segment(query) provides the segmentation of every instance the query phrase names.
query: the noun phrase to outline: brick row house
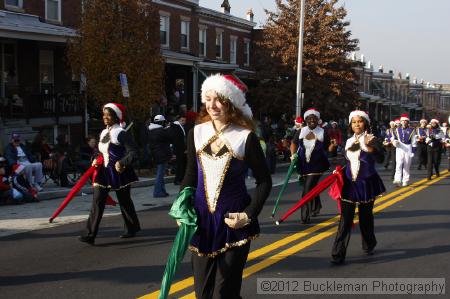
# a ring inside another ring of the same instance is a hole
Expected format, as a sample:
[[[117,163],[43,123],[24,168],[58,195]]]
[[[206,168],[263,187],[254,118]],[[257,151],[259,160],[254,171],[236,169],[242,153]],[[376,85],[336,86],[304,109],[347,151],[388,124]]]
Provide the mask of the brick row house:
[[[197,111],[201,105],[199,96],[201,84],[208,75],[215,73],[232,74],[246,83],[254,76],[251,57],[253,34],[253,28],[257,25],[253,20],[253,13],[249,11],[245,19],[231,15],[229,1],[223,1],[220,11],[201,7],[198,0],[187,0],[183,1],[171,0],[152,0],[159,12],[160,18],[160,36],[161,52],[165,60],[165,69],[166,73],[165,92],[168,99],[176,92],[180,95],[180,102]]]
[[[80,89],[78,79],[73,77],[71,72],[66,63],[65,55],[67,39],[76,34],[75,30],[81,9],[81,0],[0,0],[0,67],[2,74],[0,78],[0,139],[4,145],[8,140],[11,132],[20,132],[28,142],[37,131],[42,131],[49,136],[50,142],[60,133],[82,135],[83,126],[82,124],[83,106],[80,100]]]
[[[409,73],[404,76],[400,73],[395,75],[393,70],[385,71],[381,65],[376,71],[370,61],[366,63],[362,56],[359,67],[354,68],[359,78],[358,83],[358,89],[360,96],[360,108],[367,110],[372,118],[385,123],[399,116],[403,113],[408,113],[412,121],[417,121],[424,117],[429,119],[434,118],[445,120],[450,112],[450,91],[446,90],[444,85],[426,83],[422,80],[421,82],[414,78],[410,78]],[[356,60],[355,56],[351,59]]]

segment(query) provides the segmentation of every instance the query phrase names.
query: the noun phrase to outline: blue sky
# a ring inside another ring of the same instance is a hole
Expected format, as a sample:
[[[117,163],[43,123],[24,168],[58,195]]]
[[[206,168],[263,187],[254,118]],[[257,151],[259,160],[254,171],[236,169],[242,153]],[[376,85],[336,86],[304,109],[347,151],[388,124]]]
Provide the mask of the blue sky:
[[[450,83],[450,0],[341,0],[340,3],[346,6],[348,13],[347,19],[351,22],[350,28],[354,37],[360,40],[358,57],[361,52],[376,68],[382,64],[385,70],[393,69],[397,75],[398,71],[404,75],[410,72],[411,78],[415,77],[419,80],[423,78],[425,82],[440,83]],[[259,25],[265,22],[264,8],[274,10],[276,1],[270,0],[229,0],[232,15],[245,18],[245,14],[248,8],[252,8],[255,14],[255,20]],[[222,0],[200,0],[200,5],[220,11]]]

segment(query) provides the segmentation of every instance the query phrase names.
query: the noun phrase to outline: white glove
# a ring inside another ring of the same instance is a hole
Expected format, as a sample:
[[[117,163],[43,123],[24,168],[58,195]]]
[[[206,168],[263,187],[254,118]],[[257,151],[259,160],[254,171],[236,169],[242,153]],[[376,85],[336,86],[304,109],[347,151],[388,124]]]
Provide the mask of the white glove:
[[[431,138],[427,137],[425,140],[426,143],[428,144],[431,140]]]
[[[239,229],[249,224],[250,223],[250,219],[248,218],[247,214],[243,212],[244,213],[228,213],[228,217],[225,218],[224,221],[230,228],[235,229]]]
[[[398,147],[400,143],[398,140],[393,140],[392,143],[394,146],[394,147]]]

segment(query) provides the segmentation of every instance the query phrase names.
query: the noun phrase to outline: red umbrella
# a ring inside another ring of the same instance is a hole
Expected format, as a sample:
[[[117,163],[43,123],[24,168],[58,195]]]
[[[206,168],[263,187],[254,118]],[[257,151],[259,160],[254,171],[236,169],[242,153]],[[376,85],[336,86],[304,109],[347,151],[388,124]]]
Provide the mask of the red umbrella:
[[[329,191],[329,195],[334,199],[338,201],[338,207],[340,212],[341,208],[341,204],[340,200],[341,196],[341,192],[343,185],[343,181],[342,172],[343,168],[338,165],[331,175],[327,177],[317,185],[311,190],[302,198],[277,221],[276,222],[277,225],[284,221],[292,214],[304,205],[313,199],[320,194],[331,185],[332,185]]]
[[[75,186],[74,186],[61,204],[53,214],[49,220],[51,224],[55,218],[59,215],[86,183],[91,175],[93,176],[93,182],[97,173],[97,167],[103,163],[103,158],[100,154],[96,159],[96,165],[89,168],[78,181]],[[106,200],[106,204],[115,206],[117,204],[109,195]]]

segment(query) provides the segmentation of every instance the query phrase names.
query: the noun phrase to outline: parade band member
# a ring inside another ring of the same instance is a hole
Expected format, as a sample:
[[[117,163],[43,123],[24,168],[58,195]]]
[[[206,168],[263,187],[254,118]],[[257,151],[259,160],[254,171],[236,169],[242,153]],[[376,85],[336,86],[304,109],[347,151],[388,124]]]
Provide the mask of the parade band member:
[[[433,166],[437,177],[440,175],[439,170],[441,159],[442,142],[446,139],[444,134],[439,126],[439,121],[436,119],[431,119],[430,122],[431,128],[426,131],[427,135],[425,141],[427,145],[427,157],[428,161],[427,166],[427,176],[430,181],[433,173]]]
[[[384,154],[381,143],[377,139],[377,138],[368,132],[370,121],[368,114],[363,111],[356,110],[350,113],[349,120],[349,133],[354,135],[347,140],[345,147],[346,166],[342,194],[341,215],[337,234],[332,249],[332,257],[331,262],[335,264],[342,264],[345,260],[347,247],[350,239],[350,235],[356,206],[358,206],[359,214],[359,223],[362,239],[362,246],[364,251],[368,254],[372,254],[377,243],[374,232],[374,227],[373,208],[375,199],[385,191],[385,187],[375,168],[375,162],[382,163],[384,158]]]
[[[385,169],[388,169],[390,163],[392,160],[393,164],[392,179],[394,179],[395,171],[395,165],[396,165],[395,161],[395,157],[396,151],[395,153],[395,148],[392,144],[393,137],[394,135],[394,131],[396,130],[396,126],[395,121],[390,121],[389,126],[391,127],[386,130],[386,136],[384,141],[383,144],[387,154],[384,165]]]
[[[427,120],[425,119],[421,119],[420,122],[420,126],[416,129],[417,139],[417,153],[419,160],[418,170],[421,170],[422,166],[427,167],[427,145],[425,142],[427,135],[426,130],[427,132]]]
[[[402,114],[400,120],[401,126],[397,128],[394,132],[394,137],[392,142],[396,149],[396,167],[394,179],[393,184],[400,186],[408,186],[410,179],[410,170],[412,157],[413,157],[416,145],[416,136],[415,129],[409,126],[409,118],[407,114]]]
[[[196,187],[194,202],[198,227],[191,241],[192,261],[194,276],[194,285],[196,298],[240,298],[242,275],[250,247],[250,241],[258,236],[260,230],[257,218],[271,190],[272,182],[258,138],[254,132],[252,113],[245,99],[245,86],[230,75],[212,75],[204,81],[201,91],[201,97],[204,104],[195,127],[188,135],[187,148],[188,161],[186,174],[181,186],[181,191],[186,187]],[[256,188],[251,197],[248,193],[245,182],[247,168],[251,169],[256,180]]]
[[[101,133],[98,148],[103,157],[103,164],[98,165],[95,159],[92,165],[97,165],[97,172],[93,182],[94,188],[92,205],[87,223],[86,231],[79,238],[80,242],[85,242],[90,244],[94,244],[95,239],[104,210],[109,191],[115,191],[120,205],[121,213],[125,223],[125,232],[119,237],[124,238],[132,238],[140,229],[140,225],[136,213],[135,208],[130,196],[130,185],[138,179],[132,167],[133,162],[137,156],[137,150],[130,133],[124,129],[125,106],[115,103],[108,103],[103,108],[103,120],[106,127]]]
[[[298,154],[297,167],[301,177],[305,179],[302,197],[316,186],[322,174],[329,169],[330,165],[328,160],[327,153],[332,151],[337,146],[336,142],[331,143],[326,131],[318,126],[320,118],[320,112],[313,108],[307,110],[304,114],[304,119],[307,125],[297,132],[294,136],[291,145],[291,158]],[[310,224],[310,215],[315,216],[320,212],[321,206],[320,196],[317,196],[314,200],[308,203],[301,208],[301,220],[303,224]]]

